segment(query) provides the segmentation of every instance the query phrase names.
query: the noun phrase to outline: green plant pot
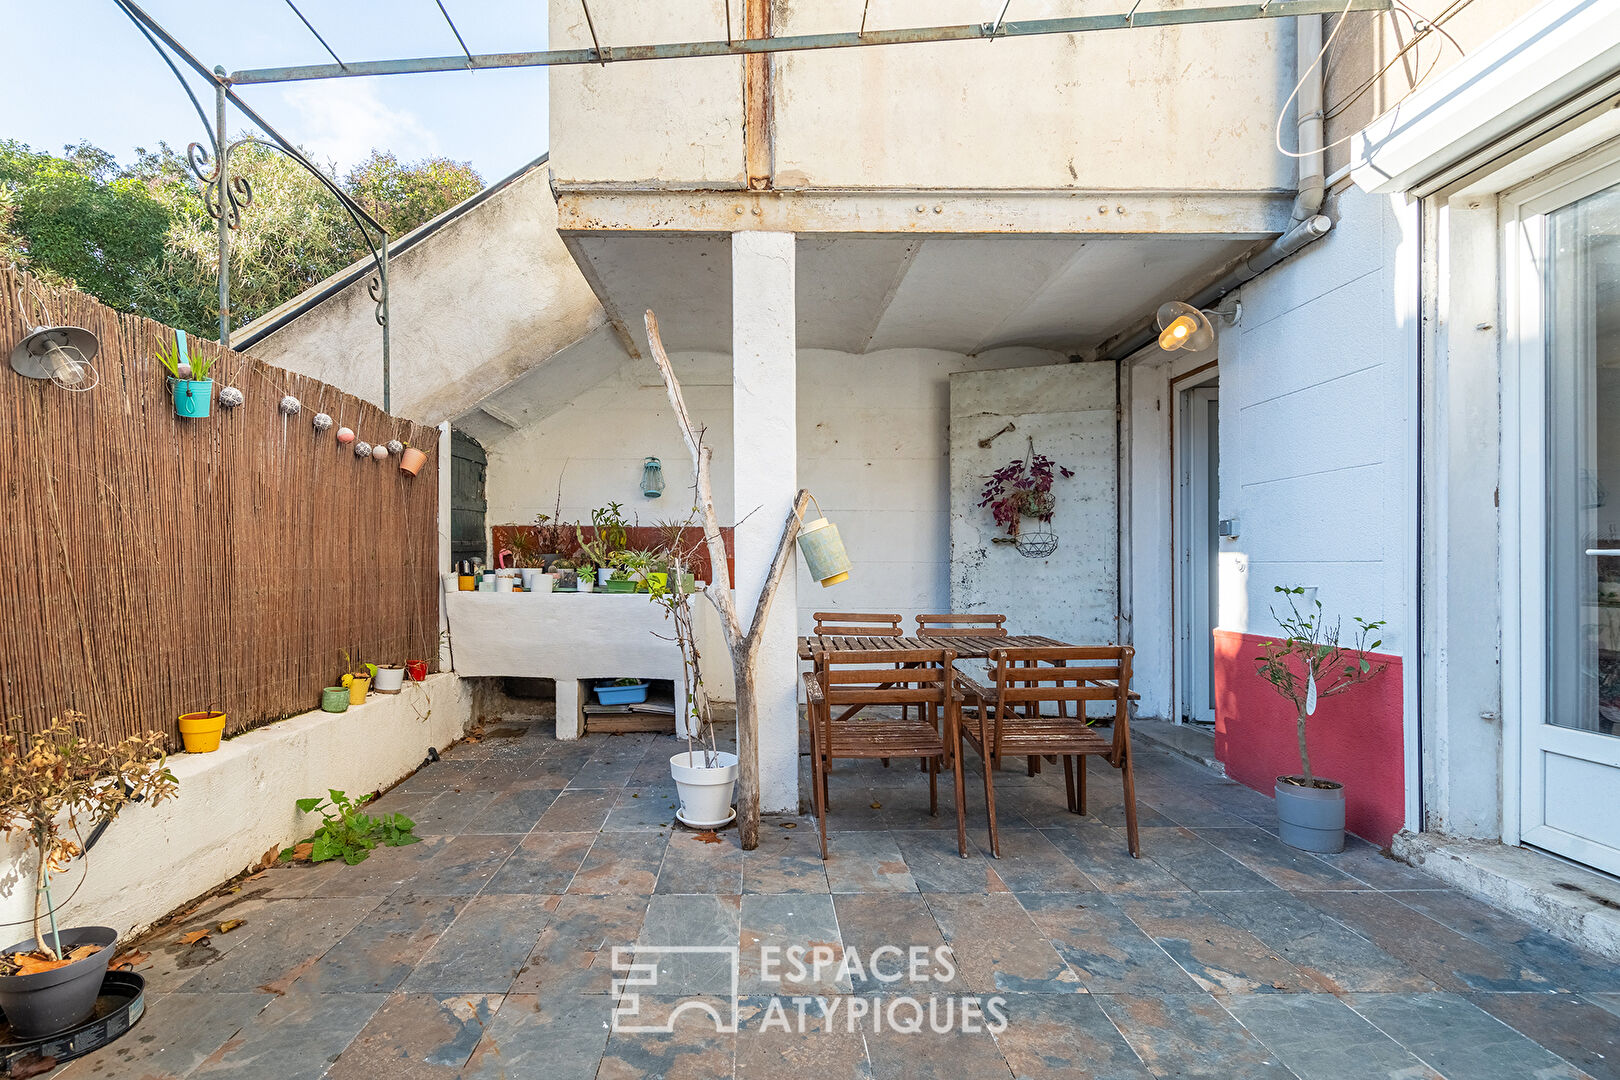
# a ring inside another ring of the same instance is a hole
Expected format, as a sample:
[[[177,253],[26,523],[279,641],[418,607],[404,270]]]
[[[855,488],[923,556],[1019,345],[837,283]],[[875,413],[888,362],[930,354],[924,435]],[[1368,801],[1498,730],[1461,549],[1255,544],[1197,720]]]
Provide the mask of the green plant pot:
[[[350,690],[344,686],[323,688],[321,699],[321,707],[323,711],[334,713],[345,712],[350,704]]]
[[[601,588],[603,592],[624,594],[637,592],[638,583],[630,579],[616,580],[609,579]]]

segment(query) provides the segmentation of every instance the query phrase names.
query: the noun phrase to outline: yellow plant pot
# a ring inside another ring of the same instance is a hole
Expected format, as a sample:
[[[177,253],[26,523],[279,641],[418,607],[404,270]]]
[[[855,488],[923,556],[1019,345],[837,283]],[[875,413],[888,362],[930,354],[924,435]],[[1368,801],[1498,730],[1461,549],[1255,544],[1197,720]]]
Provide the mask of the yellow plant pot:
[[[218,749],[226,722],[226,714],[221,712],[205,711],[183,714],[178,718],[185,751],[189,753],[201,753],[212,752]]]
[[[345,674],[342,680],[342,685],[350,690],[350,704],[355,705],[364,704],[366,699],[371,680],[369,675],[357,676],[350,674]]]

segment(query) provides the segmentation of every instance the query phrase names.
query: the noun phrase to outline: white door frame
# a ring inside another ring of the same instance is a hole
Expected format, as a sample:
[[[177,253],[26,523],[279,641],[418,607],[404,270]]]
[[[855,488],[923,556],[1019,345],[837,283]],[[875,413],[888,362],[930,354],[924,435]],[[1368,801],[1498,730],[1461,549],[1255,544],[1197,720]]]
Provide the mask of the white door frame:
[[[1218,368],[1211,368],[1191,382],[1173,386],[1175,393],[1173,520],[1174,569],[1173,588],[1175,671],[1171,718],[1179,725],[1185,717],[1214,722],[1214,708],[1189,707],[1189,702],[1210,676],[1212,641],[1193,642],[1193,627],[1201,625],[1213,628],[1218,622],[1218,610],[1203,610],[1209,603],[1209,590],[1218,577],[1207,569],[1201,574],[1194,570],[1199,565],[1208,568],[1213,540],[1205,528],[1211,509],[1218,505],[1218,490],[1203,490],[1193,482],[1195,475],[1207,475],[1210,435],[1207,410],[1201,408],[1217,395]]]
[[[1620,146],[1558,168],[1501,197],[1504,311],[1502,453],[1503,765],[1503,841],[1540,846],[1611,872],[1620,872],[1611,849],[1544,823],[1539,754],[1554,750],[1620,767],[1620,739],[1546,725],[1548,597],[1546,583],[1546,348],[1543,313],[1544,283],[1536,268],[1542,265],[1547,213],[1620,182]],[[1613,745],[1590,745],[1597,738]]]

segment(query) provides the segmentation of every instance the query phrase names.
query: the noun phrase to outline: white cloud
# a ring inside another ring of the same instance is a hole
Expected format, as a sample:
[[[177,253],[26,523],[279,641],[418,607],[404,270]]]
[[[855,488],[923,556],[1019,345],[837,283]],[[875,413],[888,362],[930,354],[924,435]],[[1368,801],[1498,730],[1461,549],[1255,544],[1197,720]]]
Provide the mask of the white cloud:
[[[402,160],[414,160],[440,153],[438,140],[410,110],[389,108],[378,96],[373,86],[353,80],[342,79],[301,84],[285,89],[282,94],[298,115],[297,123],[281,128],[284,135],[303,147],[319,163],[335,162],[339,176],[368,156],[373,148],[393,151]]]

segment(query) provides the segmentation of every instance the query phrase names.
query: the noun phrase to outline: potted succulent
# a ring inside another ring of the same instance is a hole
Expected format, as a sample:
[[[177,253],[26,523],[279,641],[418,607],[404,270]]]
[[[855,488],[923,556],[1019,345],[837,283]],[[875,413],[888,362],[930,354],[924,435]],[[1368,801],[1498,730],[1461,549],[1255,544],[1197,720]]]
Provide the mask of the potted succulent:
[[[661,608],[674,625],[676,642],[682,658],[686,689],[683,710],[687,749],[670,757],[671,774],[677,785],[680,804],[675,817],[686,826],[705,829],[722,827],[736,818],[732,804],[738,772],[738,756],[718,750],[701,674],[692,604],[687,590],[679,586],[685,575],[685,562],[678,555],[672,562],[668,576],[649,585],[651,601]]]
[[[576,588],[579,593],[590,593],[595,591],[598,569],[583,556],[576,567]]]
[[[165,764],[164,734],[152,732],[115,741],[88,730],[84,715],[69,711],[39,732],[24,732],[14,717],[0,740],[0,829],[7,837],[21,833],[33,850],[36,875],[31,937],[0,952],[0,1008],[13,1031],[23,1039],[41,1039],[70,1028],[92,1015],[118,932],[108,927],[59,928],[50,891],[50,874],[62,872],[83,850],[76,838],[113,818],[125,805],[142,800],[154,805],[176,795],[178,783]]]
[[[1319,600],[1307,599],[1306,588],[1277,586],[1274,591],[1286,597],[1290,610],[1285,616],[1272,609],[1273,617],[1286,636],[1264,642],[1256,671],[1290,704],[1294,713],[1301,770],[1298,775],[1278,777],[1274,788],[1281,840],[1301,850],[1330,853],[1344,850],[1345,797],[1342,783],[1313,775],[1307,741],[1307,722],[1322,698],[1339,695],[1383,672],[1388,664],[1371,662],[1367,654],[1381,645],[1381,638],[1369,641],[1386,623],[1354,618],[1357,628],[1353,646],[1340,643],[1341,622],[1328,623]]]
[[[624,550],[628,542],[627,524],[622,516],[622,505],[616,502],[591,511],[593,536],[587,540],[581,526],[575,525],[575,536],[581,555],[598,569],[598,584],[605,585],[611,576],[612,556]]]
[[[213,381],[209,376],[216,359],[209,357],[189,358],[183,347],[183,339],[178,331],[176,339],[166,342],[157,352],[157,360],[167,372],[176,415],[185,418],[205,418],[210,415],[213,396]]]
[[[632,593],[637,591],[638,581],[634,576],[633,565],[636,561],[634,553],[626,551],[616,551],[608,556],[607,567],[598,572],[607,574],[606,579],[601,582],[603,591],[609,593]]]

